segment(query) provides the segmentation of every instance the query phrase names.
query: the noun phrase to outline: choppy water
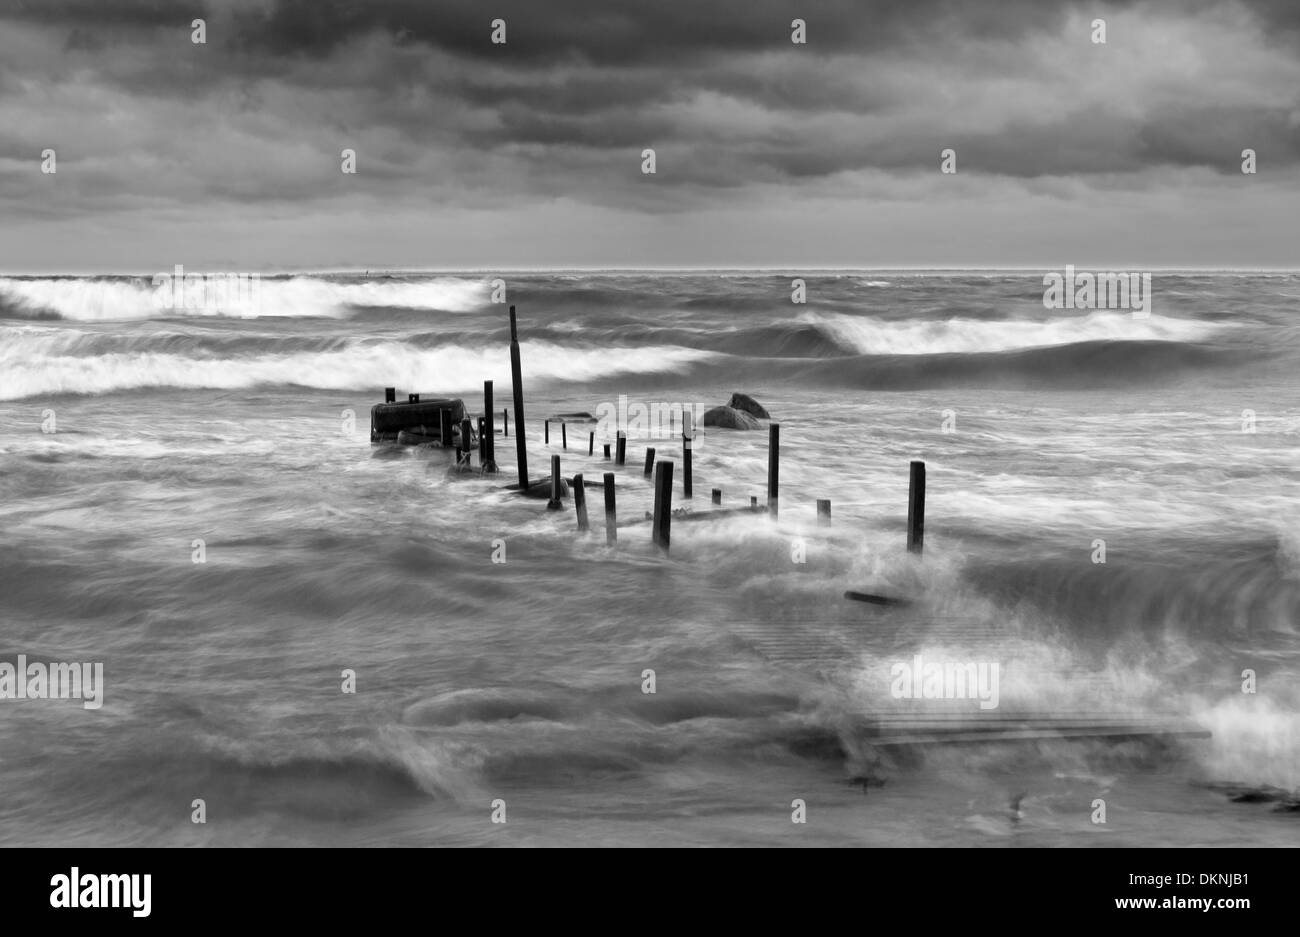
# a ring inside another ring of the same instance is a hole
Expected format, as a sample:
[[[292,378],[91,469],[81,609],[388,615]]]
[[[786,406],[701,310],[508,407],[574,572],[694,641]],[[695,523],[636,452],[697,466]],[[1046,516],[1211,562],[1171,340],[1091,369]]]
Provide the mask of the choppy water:
[[[618,401],[724,404],[733,390],[752,393],[783,427],[781,517],[676,525],[667,558],[634,526],[607,548],[594,492],[592,537],[576,537],[572,513],[510,496],[515,440],[497,438],[498,480],[449,478],[441,453],[389,455],[368,443],[368,410],[384,388],[459,395],[478,413],[483,379],[495,379],[498,410],[510,399],[505,306],[489,303],[490,276],[298,277],[263,281],[259,307],[186,314],[154,309],[149,283],[125,278],[0,278],[0,660],[103,661],[106,687],[102,710],[63,700],[0,700],[0,841],[9,844],[1162,844],[1300,844],[1300,821],[1265,804],[1235,803],[1207,782],[1300,787],[1300,275],[1157,275],[1153,316],[1043,309],[1042,275],[871,273],[807,276],[808,304],[791,305],[788,275],[507,275],[520,318],[532,475],[553,451],[588,478],[610,469],[600,456],[542,446],[540,416]],[[887,668],[919,652],[932,659],[1000,661],[1002,712],[1173,713],[1212,731],[1210,740],[872,748],[861,729],[864,714],[896,711]],[[712,430],[695,444],[695,511],[715,486],[732,507],[763,493],[767,433]],[[619,513],[630,520],[650,506],[643,447],[678,460],[679,441],[634,439],[619,479]],[[922,561],[904,552],[908,460],[928,463],[927,545]],[[908,609],[844,602],[845,588],[915,596]],[[834,527],[816,527],[813,501],[832,498]],[[808,803],[808,824],[789,822],[794,798]],[[1258,673],[1259,693],[1241,694],[1242,670]],[[355,670],[357,694],[340,693],[342,670]],[[1097,797],[1107,800],[1107,824],[1089,821]],[[191,823],[193,799],[206,801],[207,824]],[[493,800],[505,801],[508,823],[490,823]],[[806,538],[806,564],[791,562],[794,539]],[[644,670],[654,669],[657,693],[642,693]]]

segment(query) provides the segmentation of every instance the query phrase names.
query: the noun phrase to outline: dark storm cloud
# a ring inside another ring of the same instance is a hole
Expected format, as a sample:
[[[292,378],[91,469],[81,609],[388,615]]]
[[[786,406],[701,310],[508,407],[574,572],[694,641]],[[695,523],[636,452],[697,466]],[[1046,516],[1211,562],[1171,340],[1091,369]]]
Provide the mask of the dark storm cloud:
[[[158,27],[171,26],[182,21],[188,24],[193,18],[210,16],[210,5],[203,0],[179,4],[171,0],[4,0],[0,5],[0,19],[6,19],[73,28],[80,27]]]
[[[1026,0],[1003,0],[995,4],[976,5],[957,0],[882,0],[870,4],[854,0],[717,0],[713,2],[647,3],[642,0],[507,0],[487,6],[476,0],[430,3],[419,0],[281,0],[268,11],[251,11],[237,16],[240,42],[248,48],[265,48],[279,54],[328,55],[344,43],[368,33],[381,32],[457,54],[475,57],[499,57],[501,49],[488,42],[488,23],[499,17],[508,23],[510,54],[524,60],[579,60],[599,64],[648,62],[675,63],[702,54],[762,50],[788,40],[792,19],[805,19],[819,48],[829,51],[863,51],[952,34],[955,29],[971,36],[1014,36],[1055,25],[1065,4]]]
[[[658,4],[634,0],[243,0],[189,4],[151,0],[0,0],[0,43],[10,26],[24,31],[0,53],[0,106],[13,117],[0,123],[0,158],[27,162],[46,145],[66,146],[67,160],[100,158],[63,184],[80,192],[129,193],[145,180],[160,201],[313,202],[358,192],[399,201],[420,197],[471,204],[485,197],[577,198],[589,204],[664,212],[709,196],[725,201],[749,185],[814,185],[877,172],[898,177],[936,176],[941,149],[955,148],[961,172],[1014,180],[1140,173],[1161,167],[1237,172],[1243,147],[1255,148],[1270,168],[1300,163],[1300,102],[1295,88],[1279,92],[1295,56],[1268,51],[1300,31],[1300,3],[1131,0],[1097,3],[1068,0],[720,0]],[[362,175],[340,184],[338,152],[354,145],[361,154]],[[1111,43],[1092,47],[1086,33],[1093,16],[1109,18]],[[661,167],[651,186],[639,176],[640,152],[655,147]],[[0,170],[4,203],[17,209],[24,186]],[[189,43],[190,20],[208,19],[208,45]],[[808,45],[790,43],[790,22],[807,20]],[[491,21],[507,20],[508,44],[491,44]],[[1164,58],[1175,38],[1192,54]],[[56,54],[24,51],[45,38]]]

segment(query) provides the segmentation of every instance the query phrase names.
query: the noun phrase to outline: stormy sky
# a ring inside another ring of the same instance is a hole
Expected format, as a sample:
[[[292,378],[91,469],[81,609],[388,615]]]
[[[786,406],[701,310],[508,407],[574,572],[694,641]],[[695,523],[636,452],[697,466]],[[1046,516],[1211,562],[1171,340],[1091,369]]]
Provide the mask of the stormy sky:
[[[1043,0],[329,0],[0,0],[0,270],[157,272],[178,264],[224,270],[343,268],[1064,266],[1293,268],[1300,237],[1300,3],[1285,0],[1083,3]],[[956,150],[957,173],[939,172],[943,149]],[[1245,148],[1257,151],[1258,173],[1240,172]],[[345,147],[357,152],[357,174],[340,171]],[[206,45],[191,42],[193,19],[206,20]],[[806,20],[806,45],[790,42],[795,18]],[[656,174],[641,172],[645,148],[656,150]],[[40,171],[46,149],[56,150],[57,173]],[[497,17],[506,21],[506,44],[490,41]],[[1094,19],[1105,19],[1106,44],[1092,42]]]

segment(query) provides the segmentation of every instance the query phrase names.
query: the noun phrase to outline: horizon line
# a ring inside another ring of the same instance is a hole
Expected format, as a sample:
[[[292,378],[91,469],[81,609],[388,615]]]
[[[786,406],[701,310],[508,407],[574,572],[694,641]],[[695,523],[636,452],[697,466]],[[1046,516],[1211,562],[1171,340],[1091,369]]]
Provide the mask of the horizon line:
[[[351,267],[311,266],[247,270],[201,266],[192,272],[209,275],[228,274],[285,277],[303,275],[332,275],[403,274],[426,275],[549,274],[638,274],[779,273],[796,275],[800,273],[985,273],[993,272],[1033,274],[1059,270],[1069,266],[1080,272],[1095,270],[1110,272],[1268,274],[1300,273],[1300,267],[1162,266],[1134,266],[1071,263],[1056,265],[1012,266],[925,266],[911,265],[867,267],[794,265],[732,266],[631,266],[609,267],[550,266],[486,267],[467,266],[451,267],[361,266]],[[172,271],[162,272],[43,270],[0,270],[0,276],[20,278],[47,277],[146,277],[169,276]]]

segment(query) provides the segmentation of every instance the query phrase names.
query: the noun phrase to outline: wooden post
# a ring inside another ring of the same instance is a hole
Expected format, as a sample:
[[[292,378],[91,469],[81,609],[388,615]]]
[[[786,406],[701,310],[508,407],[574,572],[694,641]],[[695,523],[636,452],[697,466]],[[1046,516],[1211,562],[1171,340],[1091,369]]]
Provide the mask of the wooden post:
[[[578,530],[583,533],[589,530],[588,516],[585,501],[585,491],[583,475],[578,473],[573,480],[573,496],[576,512]]]
[[[415,394],[408,394],[408,403],[419,403],[419,394],[417,393]]]
[[[594,430],[589,433],[589,456],[594,455]]]
[[[716,488],[712,490],[712,503],[716,505],[720,505],[722,501],[722,490]]]
[[[483,468],[486,464],[486,443],[487,437],[485,431],[485,417],[477,417],[477,429],[479,438],[478,453],[480,468]]]
[[[768,510],[774,519],[778,515],[779,466],[779,446],[780,424],[772,423],[769,428],[768,478],[767,489]]]
[[[385,389],[385,403],[394,403],[396,400],[396,389],[390,387]]]
[[[565,421],[561,421],[562,439],[562,448],[567,450],[567,424]]]
[[[684,411],[683,416],[682,432],[683,450],[683,492],[684,498],[689,499],[693,498],[692,487],[692,454],[693,434],[692,415],[691,411]]]
[[[550,420],[548,419],[544,421],[544,443],[549,445],[549,424]]]
[[[616,445],[616,465],[621,466],[625,464],[626,448],[626,435],[625,431],[619,430],[617,434]]]
[[[671,519],[671,503],[673,464],[669,461],[663,461],[656,466],[654,481],[655,486],[654,509],[652,521],[652,541],[665,550],[669,548]]]
[[[517,330],[515,306],[511,304],[510,312],[512,387],[516,429],[516,441],[519,489],[526,493],[528,486],[527,456],[526,449],[526,435],[520,430],[524,425],[524,403],[521,372],[520,351],[517,335]]]
[[[831,501],[828,499],[817,499],[817,515],[819,525],[826,526],[831,526]]]
[[[463,468],[468,469],[471,465],[472,422],[467,418],[461,421],[460,428],[461,439],[460,440],[460,450],[457,461],[457,464]]]
[[[651,475],[654,470],[655,456],[656,449],[650,446],[646,451],[646,457],[644,473],[647,477]]]
[[[484,382],[484,425],[481,431],[483,442],[482,468],[485,473],[495,474],[498,470],[495,460],[494,395],[494,382],[489,380]]]
[[[605,522],[607,537],[607,543],[613,544],[617,539],[616,512],[615,477],[614,473],[603,473],[605,510]]]
[[[503,436],[508,438],[509,432],[508,433],[509,426],[509,414],[507,408],[503,408]]]
[[[923,548],[926,472],[924,461],[911,461],[910,466],[907,546],[909,552],[921,553]]]
[[[751,510],[756,510],[758,506],[757,500],[757,496],[750,496],[750,504]]]
[[[561,500],[561,463],[559,455],[553,455],[551,461],[551,494],[547,504],[547,510],[558,510],[562,507]]]
[[[440,438],[442,446],[448,448],[452,446],[453,440],[451,414],[448,409],[443,408],[439,410],[440,422]]]
[[[611,448],[610,444],[606,443],[603,446],[603,455],[604,459],[608,461],[611,457]]]

